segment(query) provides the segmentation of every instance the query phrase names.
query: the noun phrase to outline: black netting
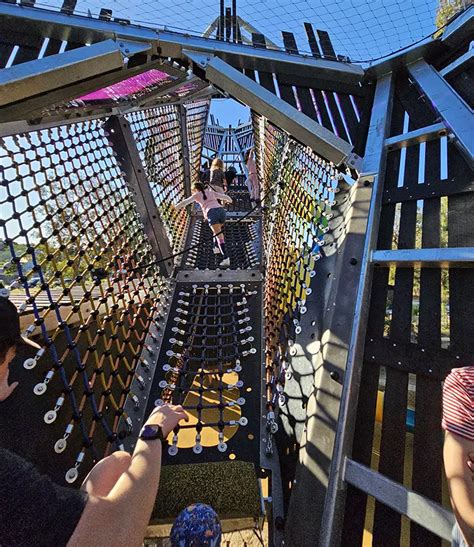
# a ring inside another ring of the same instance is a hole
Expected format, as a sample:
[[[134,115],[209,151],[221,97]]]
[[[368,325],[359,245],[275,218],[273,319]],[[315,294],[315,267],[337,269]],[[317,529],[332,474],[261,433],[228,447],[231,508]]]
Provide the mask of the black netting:
[[[328,223],[332,216],[331,209],[336,203],[335,196],[337,189],[336,173],[334,167],[307,148],[297,143],[263,118],[255,115],[253,119],[256,138],[257,167],[265,196],[263,204],[266,210],[263,227],[263,241],[266,271],[264,300],[265,324],[267,399],[267,422],[270,429],[276,430],[275,413],[278,406],[286,403],[283,391],[288,357],[291,353],[296,336],[300,331],[299,323],[302,315],[306,313],[306,297],[310,294],[316,261],[321,257],[321,248],[324,244],[324,234],[329,231]]]
[[[186,209],[177,211],[172,205],[185,198],[183,146],[181,136],[180,116],[179,107],[175,106],[165,106],[127,114],[126,118],[130,123],[155,201],[175,252],[181,250],[184,244],[188,222],[188,215]]]
[[[10,299],[20,308],[22,331],[36,339],[43,348],[33,355],[18,354],[15,371],[28,371],[8,419],[12,421],[27,414],[36,425],[34,439],[28,439],[31,459],[38,458],[37,464],[59,478],[69,469],[66,478],[73,483],[84,459],[100,458],[110,449],[120,445],[119,422],[127,419],[123,407],[136,371],[148,326],[161,308],[159,297],[166,287],[155,266],[148,266],[154,259],[129,189],[121,173],[100,121],[96,120],[0,139],[0,157],[2,185],[0,191],[3,273],[11,283]],[[3,441],[14,449],[25,440],[21,434],[8,439],[8,431],[15,432],[11,422]],[[144,266],[130,275],[130,269]],[[25,427],[20,420],[17,427]]]

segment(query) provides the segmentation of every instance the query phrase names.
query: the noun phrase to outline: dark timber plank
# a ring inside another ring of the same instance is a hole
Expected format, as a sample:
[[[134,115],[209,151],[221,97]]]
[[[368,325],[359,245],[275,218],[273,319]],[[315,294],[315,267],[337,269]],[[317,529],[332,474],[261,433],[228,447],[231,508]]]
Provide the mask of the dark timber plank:
[[[334,123],[336,134],[346,141],[349,141],[349,139],[337,105],[335,97],[332,91],[328,90],[324,94],[327,102],[327,106],[331,114],[332,119]],[[319,37],[320,44],[324,57],[329,58],[336,58],[335,52],[327,32],[318,30],[317,32]]]
[[[474,323],[472,319],[472,310],[474,306],[474,277],[471,270],[449,269],[449,280],[450,288],[449,292],[450,316],[450,336],[451,348],[457,352],[474,352]],[[448,197],[448,241],[450,247],[467,246],[474,247],[474,226],[472,216],[474,209],[474,194],[466,194]],[[460,363],[462,367],[470,363]]]
[[[275,94],[276,94],[272,73],[260,71],[258,72],[260,84],[265,88]],[[266,43],[264,35],[257,33],[252,33],[252,40],[254,46],[262,48],[266,48]]]
[[[355,142],[356,138],[356,134],[359,122],[355,113],[354,108],[350,99],[347,95],[341,93],[338,98],[352,142]],[[323,52],[325,56],[336,58],[336,54],[329,37],[328,33],[324,31],[318,31],[318,34]],[[305,22],[305,27],[310,45],[311,50],[316,57],[315,52],[319,54],[319,48],[316,42],[313,29],[311,25]],[[333,106],[330,105],[332,113],[333,111]],[[338,91],[332,88],[331,87],[331,91]],[[337,106],[336,109],[338,111]]]
[[[386,384],[384,398],[382,432],[380,452],[379,472],[398,482],[403,484],[403,475],[405,451],[405,426],[407,405],[408,383],[408,373],[388,367],[386,374]],[[413,284],[413,268],[400,268],[396,270],[392,310],[392,317],[390,333],[390,339],[394,344],[398,341],[409,342],[411,337],[412,302]],[[399,545],[400,540],[401,518],[399,514],[383,504],[376,502],[373,539],[375,545]],[[414,248],[415,240],[416,216],[416,202],[408,202],[401,205],[398,249]],[[412,146],[407,152],[407,158],[405,169],[404,184],[408,186],[418,177],[418,156]]]
[[[433,432],[438,431],[441,421],[441,383],[439,378],[432,378],[422,375],[416,375],[416,398],[413,452],[413,470],[412,489],[434,501],[441,502],[442,492],[442,470],[440,466],[442,459],[442,434],[434,435]],[[418,328],[418,345],[430,349],[441,348],[441,269],[422,268],[420,275],[419,323]],[[435,248],[440,246],[440,197],[424,199],[422,222],[422,248]],[[441,545],[441,539],[426,529],[412,522],[410,536],[410,544],[414,547],[418,545],[431,545],[435,547]],[[437,150],[433,146],[427,153],[425,164],[425,180],[432,180],[439,175],[439,162],[434,161],[433,154]],[[430,113],[425,109],[425,120],[420,109],[418,123],[424,126],[429,125]],[[426,458],[426,446],[430,446],[430,457]]]
[[[310,92],[309,88],[304,88],[296,87],[296,93],[298,97],[300,104],[302,112],[318,122],[316,112]],[[289,32],[282,32],[283,40],[285,47],[286,51],[290,53],[298,53],[296,41],[293,34]],[[281,86],[279,79],[279,84],[281,88]]]
[[[403,475],[405,448],[405,427],[407,403],[408,373],[391,368],[386,370],[386,384],[384,398],[382,433],[380,453],[379,472],[398,482],[403,484]],[[396,270],[392,312],[390,338],[395,344],[398,340],[407,342],[410,338],[413,282],[413,268],[401,268]],[[375,545],[399,545],[400,539],[401,518],[399,514],[383,504],[376,502],[374,521],[373,541]],[[415,239],[416,209],[416,201],[402,204],[400,219],[399,248],[413,248]]]
[[[314,31],[311,23],[305,22],[304,25],[305,29],[308,39],[308,41],[312,55],[315,57],[321,57],[321,53],[318,45]]]
[[[328,32],[321,30],[317,30],[317,32],[320,44],[324,57],[337,59],[337,57],[329,36]]]

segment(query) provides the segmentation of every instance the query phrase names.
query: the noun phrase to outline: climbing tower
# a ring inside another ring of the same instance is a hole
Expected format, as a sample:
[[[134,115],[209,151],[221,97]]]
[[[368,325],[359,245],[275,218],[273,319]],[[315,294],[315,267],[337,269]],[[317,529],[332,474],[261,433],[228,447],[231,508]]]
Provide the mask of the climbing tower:
[[[0,2],[0,278],[20,311],[22,328],[42,349],[20,351],[10,369],[21,387],[0,417],[0,444],[26,457],[60,483],[78,487],[95,462],[117,449],[132,451],[145,418],[161,402],[181,403],[191,419],[171,432],[164,453],[161,486],[146,539],[157,545],[180,509],[197,500],[214,505],[229,534],[245,529],[259,539],[232,539],[284,545],[436,545],[449,540],[453,521],[442,473],[441,392],[443,380],[452,368],[473,363],[474,264],[472,107],[474,102],[472,72],[474,7],[468,6],[436,33],[382,59],[357,62],[337,53],[329,33],[303,21],[307,44],[299,47],[293,32],[282,32],[282,48],[237,14],[236,6],[222,11],[202,35],[132,22],[105,8],[87,15],[71,0],[49,10],[24,0]],[[175,209],[199,178],[201,161],[212,154],[241,167],[231,186],[225,231],[231,267],[220,268],[207,222],[196,208]],[[228,129],[208,120],[211,100],[230,96],[251,108],[251,121]],[[262,203],[252,203],[245,182],[244,151],[254,147]]]

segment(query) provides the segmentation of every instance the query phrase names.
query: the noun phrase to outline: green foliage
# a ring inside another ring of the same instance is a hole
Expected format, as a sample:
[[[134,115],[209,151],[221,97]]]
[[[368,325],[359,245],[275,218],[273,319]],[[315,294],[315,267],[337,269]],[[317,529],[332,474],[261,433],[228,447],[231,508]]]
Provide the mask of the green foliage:
[[[440,0],[436,14],[436,27],[440,28],[447,24],[451,18],[455,16],[459,12],[466,8],[470,4],[469,0]]]

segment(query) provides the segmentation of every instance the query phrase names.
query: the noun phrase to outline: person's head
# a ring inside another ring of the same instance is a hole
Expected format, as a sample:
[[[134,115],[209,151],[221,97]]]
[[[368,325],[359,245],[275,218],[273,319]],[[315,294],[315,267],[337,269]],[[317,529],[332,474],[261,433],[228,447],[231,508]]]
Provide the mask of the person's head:
[[[193,188],[193,193],[200,192],[202,193],[204,199],[207,199],[207,196],[205,192],[205,187],[203,183],[199,182],[195,182],[193,185],[192,190]]]
[[[35,348],[40,349],[39,345],[21,335],[20,322],[19,315],[15,306],[8,298],[0,297],[0,325],[2,326],[0,332],[0,366],[6,361],[10,361],[14,357],[17,347],[23,345],[27,345]]]
[[[221,158],[215,158],[212,162],[211,166],[211,170],[219,170],[223,171],[224,169],[224,164]]]
[[[219,519],[215,511],[207,504],[197,503],[184,509],[175,520],[171,530],[170,537],[172,547],[217,547],[221,545],[221,539],[222,531]]]

